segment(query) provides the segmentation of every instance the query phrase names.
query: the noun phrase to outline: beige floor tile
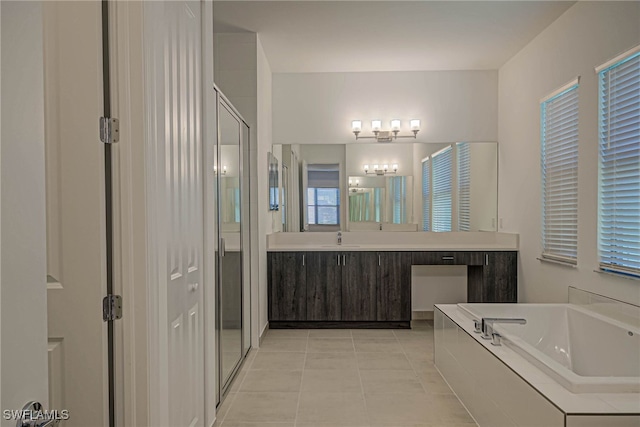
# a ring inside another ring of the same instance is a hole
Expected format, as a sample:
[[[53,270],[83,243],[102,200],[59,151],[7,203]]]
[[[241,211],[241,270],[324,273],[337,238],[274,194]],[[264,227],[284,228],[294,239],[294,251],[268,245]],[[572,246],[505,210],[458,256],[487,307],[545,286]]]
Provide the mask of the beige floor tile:
[[[295,427],[295,422],[283,422],[285,423],[279,422],[249,422],[229,421],[225,421],[221,427]]]
[[[298,422],[295,427],[371,427],[367,422],[359,423],[337,423],[333,422],[329,423],[313,422],[309,423],[305,422]]]
[[[412,321],[411,322],[411,328],[414,329],[429,329],[433,330],[433,320],[414,320]]]
[[[304,366],[305,355],[304,353],[284,352],[261,352],[256,357],[254,361],[250,366],[249,369],[254,370],[262,370],[266,369],[271,370],[302,370]]]
[[[250,370],[247,374],[238,391],[249,392],[298,392],[300,389],[302,375],[302,371],[266,370]]]
[[[405,352],[425,352],[433,354],[434,351],[434,347],[432,339],[418,339],[413,338],[409,339],[398,339],[401,345]]]
[[[438,394],[452,394],[453,392],[445,381],[440,374],[436,371],[429,372],[425,371],[426,372],[418,372],[417,374],[418,378],[422,384],[425,389],[427,393]]]
[[[258,422],[281,421],[295,421],[299,393],[295,392],[238,392],[236,397],[223,422],[232,421],[245,421]]]
[[[394,394],[378,393],[376,394],[365,394],[368,419],[370,423],[374,422],[379,423],[390,424],[395,426],[405,424],[417,423],[428,424],[440,420],[434,411],[434,405],[429,398],[427,394]]]
[[[315,329],[310,331],[309,336],[311,338],[348,338],[352,337],[351,330],[347,329]]]
[[[353,340],[350,338],[310,338],[308,341],[308,345],[307,350],[309,353],[326,352],[354,352]]]
[[[265,338],[307,338],[309,335],[309,329],[269,329],[265,337]]]
[[[376,370],[382,369],[389,370],[411,370],[413,369],[406,356],[402,353],[364,353],[360,352],[356,353],[358,361],[358,367],[362,370],[367,370],[371,369]]]
[[[391,339],[385,338],[361,338],[354,341],[356,352],[371,352],[394,353],[402,353],[403,349],[395,338]]]
[[[357,369],[358,366],[355,353],[351,352],[344,352],[342,353],[307,353],[306,357],[305,370],[334,370]]]
[[[389,329],[352,329],[352,335],[354,339],[359,338],[395,338],[395,335],[393,334],[393,330]]]
[[[438,395],[433,395],[433,402],[439,423],[473,423],[473,420],[467,411],[455,395],[451,394],[449,395],[442,394]]]
[[[365,411],[365,405],[362,393],[351,393],[333,392],[323,393],[301,392],[297,418],[298,423],[309,422],[331,423],[335,425],[340,423],[345,424],[366,424],[367,422]]]
[[[399,393],[426,394],[422,385],[413,371],[401,370],[362,370],[360,372],[364,394],[377,393],[388,393],[386,394]]]
[[[393,332],[397,339],[404,338],[433,337],[433,330],[429,329],[394,329]]]
[[[243,367],[237,375],[232,384],[230,389],[228,390],[231,392],[237,392],[244,379],[248,370],[245,365]]]
[[[333,392],[356,393],[361,393],[362,389],[360,381],[360,377],[357,369],[350,369],[348,370],[305,370],[302,380],[302,392]]]
[[[305,352],[307,345],[307,338],[270,338],[266,337],[263,341],[260,348],[260,352],[268,352],[272,351],[281,352]]]
[[[434,369],[433,360],[433,353],[429,352],[421,351],[416,352],[414,351],[406,351],[405,354],[409,360],[413,367],[416,372],[425,371],[431,371]]]

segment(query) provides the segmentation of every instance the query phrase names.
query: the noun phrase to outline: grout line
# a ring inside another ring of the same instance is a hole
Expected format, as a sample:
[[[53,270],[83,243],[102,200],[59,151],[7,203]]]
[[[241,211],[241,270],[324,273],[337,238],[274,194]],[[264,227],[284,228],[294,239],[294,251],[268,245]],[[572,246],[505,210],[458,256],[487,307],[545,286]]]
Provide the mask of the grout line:
[[[356,363],[356,368],[361,388],[362,398],[363,398],[365,413],[365,417],[367,421],[367,424],[371,425],[371,421],[369,417],[369,411],[368,409],[366,397],[359,365],[358,360],[358,356],[357,358],[358,353],[355,348],[355,340],[352,332],[352,341],[354,348],[354,352]]]
[[[296,411],[294,421],[294,426],[297,426],[298,421],[298,417],[300,405],[304,375],[306,369],[306,365],[310,335],[310,329],[307,332],[307,340],[305,348],[304,359],[301,373],[300,386],[297,401]]]

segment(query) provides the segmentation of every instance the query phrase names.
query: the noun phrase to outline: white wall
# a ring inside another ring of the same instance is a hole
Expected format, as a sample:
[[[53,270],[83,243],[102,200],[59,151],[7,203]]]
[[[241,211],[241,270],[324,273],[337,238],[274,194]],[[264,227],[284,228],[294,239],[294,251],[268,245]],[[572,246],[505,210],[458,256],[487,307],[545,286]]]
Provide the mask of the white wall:
[[[305,73],[297,74],[273,74],[273,143],[283,144],[334,143],[349,143],[355,140],[351,130],[351,121],[358,118],[363,121],[363,136],[369,133],[371,119],[380,119],[386,127],[393,118],[401,118],[404,135],[408,132],[408,119],[421,118],[422,129],[418,135],[418,142],[497,141],[497,71],[429,71],[422,72]]]
[[[504,221],[502,231],[520,233],[519,284],[519,300],[523,302],[559,302],[567,300],[567,287],[570,285],[640,305],[640,282],[594,272],[598,265],[597,238],[597,180],[598,176],[597,77],[594,71],[595,67],[640,43],[640,2],[578,2],[567,11],[499,70],[499,137],[500,145],[499,212]],[[579,94],[579,180],[578,266],[574,268],[545,263],[535,260],[541,254],[540,231],[541,225],[539,99],[578,76],[581,76]]]
[[[259,297],[260,309],[259,314],[261,335],[268,322],[268,306],[266,236],[271,233],[274,222],[280,216],[280,211],[268,211],[268,193],[267,182],[268,170],[267,153],[272,149],[272,72],[258,36],[257,41],[257,116],[258,128],[257,151],[257,169],[257,173],[253,178],[252,192],[258,193],[257,205],[252,206],[258,217],[258,227],[253,229],[253,244],[255,248],[256,236],[258,241],[258,271],[256,272],[259,285]]]

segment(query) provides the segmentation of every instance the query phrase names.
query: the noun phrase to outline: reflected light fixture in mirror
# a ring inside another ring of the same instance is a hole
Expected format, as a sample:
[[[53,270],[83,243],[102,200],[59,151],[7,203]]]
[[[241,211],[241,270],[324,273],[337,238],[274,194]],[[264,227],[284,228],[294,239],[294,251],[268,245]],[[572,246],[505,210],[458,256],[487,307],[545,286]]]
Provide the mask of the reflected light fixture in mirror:
[[[398,138],[412,138],[416,139],[417,135],[420,130],[420,119],[414,119],[410,120],[410,128],[413,135],[399,135],[401,128],[401,119],[393,119],[390,123],[390,130],[382,130],[382,120],[371,120],[371,130],[375,136],[365,136],[363,137],[359,136],[362,131],[362,120],[352,120],[352,132],[354,133],[356,140],[361,139],[375,139],[379,142],[389,142]]]
[[[398,164],[393,163],[391,172],[389,169],[389,165],[384,163],[381,169],[377,164],[373,165],[373,170],[370,170],[368,164],[363,165],[363,169],[366,174],[373,174],[383,176],[381,175],[397,174]]]

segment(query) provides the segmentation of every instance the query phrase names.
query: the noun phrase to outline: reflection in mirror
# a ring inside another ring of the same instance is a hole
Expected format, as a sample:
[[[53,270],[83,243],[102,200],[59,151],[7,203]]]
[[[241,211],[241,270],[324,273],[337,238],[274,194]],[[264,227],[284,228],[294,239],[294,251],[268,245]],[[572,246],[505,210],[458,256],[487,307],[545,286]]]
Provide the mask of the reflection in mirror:
[[[281,184],[280,191],[288,189],[285,203],[289,207],[282,217],[283,230],[288,231],[340,229],[351,231],[367,230],[412,231],[496,231],[497,215],[497,142],[422,143],[369,143],[359,142],[348,144],[306,144],[281,146],[283,159],[288,168],[286,182]],[[309,191],[313,186],[307,182],[313,174],[307,170],[314,165],[336,165],[338,185],[330,197],[333,203],[330,217],[320,203],[328,203],[325,199],[317,200],[318,193]],[[281,178],[285,181],[283,168]]]

